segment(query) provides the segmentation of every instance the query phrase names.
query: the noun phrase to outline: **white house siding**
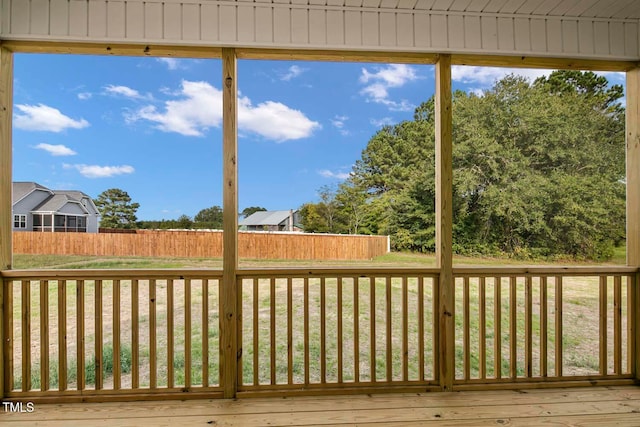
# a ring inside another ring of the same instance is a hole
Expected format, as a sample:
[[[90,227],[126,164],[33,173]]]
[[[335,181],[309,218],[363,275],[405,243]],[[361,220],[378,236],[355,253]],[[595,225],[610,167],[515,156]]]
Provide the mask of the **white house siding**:
[[[33,220],[31,216],[31,211],[34,206],[40,205],[43,201],[52,195],[48,192],[40,190],[37,190],[32,192],[25,197],[14,205],[13,204],[12,227],[13,225],[13,215],[21,214],[26,215],[27,218],[26,229],[18,229],[24,231],[33,231]]]
[[[227,46],[304,49],[367,50],[421,52],[504,54],[620,60],[639,60],[640,37],[637,5],[617,0],[600,0],[591,8],[579,8],[580,2],[501,1],[477,2],[462,1],[350,0],[287,0],[283,2],[187,0],[1,0],[1,37],[5,39],[157,44]],[[602,16],[607,7],[613,8],[608,20],[590,16]],[[566,16],[547,16],[551,12],[561,12]],[[473,8],[483,3],[483,8]]]

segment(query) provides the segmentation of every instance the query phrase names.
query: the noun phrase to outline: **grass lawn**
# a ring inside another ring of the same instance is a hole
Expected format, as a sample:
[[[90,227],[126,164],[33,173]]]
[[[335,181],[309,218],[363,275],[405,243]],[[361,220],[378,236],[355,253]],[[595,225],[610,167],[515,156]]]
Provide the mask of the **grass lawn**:
[[[101,269],[138,268],[142,269],[163,268],[222,268],[222,259],[172,258],[118,257],[104,257],[61,255],[32,255],[14,254],[13,259],[13,269],[35,269],[44,268],[67,269]],[[371,260],[355,261],[324,261],[240,259],[240,267],[276,267],[297,266],[301,267],[312,266],[362,266],[431,267],[435,266],[435,256],[431,254],[423,254],[399,252],[393,252],[375,258]],[[509,265],[551,265],[549,261],[518,260],[510,258],[498,258],[454,256],[454,265],[500,266]],[[563,265],[592,264],[625,265],[625,247],[616,248],[613,258],[605,263],[569,261],[558,262],[554,264]]]

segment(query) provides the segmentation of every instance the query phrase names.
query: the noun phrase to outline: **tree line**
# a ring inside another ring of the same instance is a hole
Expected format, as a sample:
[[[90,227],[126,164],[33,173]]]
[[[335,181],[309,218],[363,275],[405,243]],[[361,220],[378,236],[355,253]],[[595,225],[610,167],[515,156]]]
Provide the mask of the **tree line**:
[[[575,258],[608,259],[625,238],[625,113],[620,101],[623,96],[623,86],[609,84],[606,78],[590,72],[557,71],[531,82],[513,74],[497,81],[492,88],[480,94],[457,91],[453,94],[453,171],[454,251],[461,254],[513,255],[524,258],[569,256]],[[301,211],[305,232],[380,234],[390,235],[393,249],[423,252],[435,250],[435,142],[434,101],[433,97],[416,108],[413,119],[382,128],[370,140],[345,181],[334,187],[326,186],[319,190],[319,201],[303,205]]]
[[[133,201],[127,192],[121,189],[115,188],[103,191],[94,201],[101,215],[100,227],[116,229],[223,229],[223,211],[221,207],[216,205],[200,210],[193,218],[184,214],[175,219],[149,220],[138,220],[136,214],[139,204]],[[244,209],[241,214],[244,218],[258,211],[266,211],[264,207],[252,206]]]

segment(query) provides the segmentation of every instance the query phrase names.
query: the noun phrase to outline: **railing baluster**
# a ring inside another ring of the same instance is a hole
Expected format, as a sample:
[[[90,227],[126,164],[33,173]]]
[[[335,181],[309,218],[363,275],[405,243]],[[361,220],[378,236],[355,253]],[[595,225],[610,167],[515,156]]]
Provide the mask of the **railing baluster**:
[[[608,314],[607,309],[607,276],[599,276],[599,336],[600,340],[599,345],[599,370],[601,375],[606,375],[608,371],[607,353],[607,332],[608,334],[607,318]]]
[[[187,278],[184,281],[184,327],[185,331],[184,346],[184,351],[185,353],[184,358],[185,362],[184,367],[184,385],[186,389],[191,388],[191,367],[192,363],[191,346],[191,337],[192,333],[191,318],[191,279]],[[240,322],[241,317],[238,315],[238,322]],[[240,323],[238,328],[241,328]]]
[[[392,372],[393,374],[392,365],[392,304],[391,306],[392,300],[391,296],[392,286],[391,277],[387,275],[386,280],[386,381],[388,382],[392,381]]]
[[[617,275],[614,278],[614,373],[618,375],[622,374],[622,307],[621,284],[621,276]]]
[[[533,353],[532,349],[533,345],[532,310],[532,277],[528,275],[525,279],[525,352],[525,375],[528,379],[532,377],[532,364]]]
[[[272,385],[276,385],[276,306],[276,295],[275,278],[272,277],[270,280],[270,380]]]
[[[466,380],[470,379],[470,329],[470,297],[469,293],[470,283],[469,277],[465,276],[463,280],[463,353],[464,379]]]
[[[30,292],[30,281],[26,280],[22,280],[22,314],[22,323],[21,327],[22,331],[22,388],[24,392],[31,390],[31,342],[30,307],[31,303]]]
[[[417,298],[418,310],[417,314],[418,318],[417,320],[418,324],[418,373],[419,381],[425,381],[425,360],[424,353],[425,349],[424,336],[424,285],[425,277],[419,277],[418,280]]]
[[[293,292],[292,279],[290,276],[287,280],[287,382],[289,385],[293,384],[293,298],[292,294]]]
[[[245,360],[243,354],[245,350],[244,333],[244,318],[245,314],[244,309],[244,294],[245,290],[244,285],[244,281],[236,275],[236,286],[237,290],[236,295],[236,311],[237,315],[236,320],[238,323],[236,327],[237,336],[236,341],[238,345],[238,362],[236,365],[236,376],[238,380],[237,387],[240,388],[244,383],[244,364]]]
[[[625,276],[625,280],[627,293],[627,313],[626,317],[627,321],[627,373],[633,372],[633,364],[635,359],[634,354],[634,342],[635,342],[633,321],[634,317],[633,312],[633,294],[632,290],[634,281],[633,276]]]
[[[76,301],[76,332],[77,372],[77,390],[85,390],[85,350],[84,346],[85,338],[84,340],[85,332],[85,311],[84,307],[85,293],[84,280],[76,280],[76,287],[77,294]]]
[[[209,387],[209,336],[208,338],[209,330],[209,318],[208,314],[209,308],[209,280],[202,278],[202,311],[201,315],[202,331],[201,335],[202,347],[202,383],[203,387]],[[242,384],[242,375],[239,376],[238,380],[240,385]]]
[[[337,309],[336,313],[337,325],[337,377],[338,384],[343,382],[343,346],[344,342],[343,337],[343,315],[342,304],[343,294],[342,290],[344,278],[337,276],[336,281],[337,290],[336,295]]]
[[[368,278],[370,290],[370,355],[371,353],[370,360],[371,382],[376,382],[376,369],[377,365],[376,342],[377,337],[376,330],[376,283],[375,278],[370,277]]]
[[[253,278],[253,385],[258,385],[260,380],[259,377],[259,354],[260,350],[259,343],[259,282],[257,278]]]
[[[139,389],[139,282],[137,278],[131,281],[131,317],[132,327],[131,331],[132,351],[132,365],[131,369],[132,377],[132,389]]]
[[[320,280],[320,349],[320,363],[321,367],[320,371],[320,379],[322,384],[326,383],[326,298],[325,279],[323,276]]]
[[[359,356],[360,350],[359,315],[359,281],[358,277],[353,277],[353,282],[354,286],[353,297],[354,321],[354,330],[353,334],[354,338],[354,380],[356,383],[360,381],[360,363]]]
[[[517,376],[517,319],[516,315],[517,311],[517,296],[516,291],[517,279],[514,275],[509,278],[509,306],[510,318],[509,322],[510,336],[510,377],[514,380]]]
[[[402,278],[402,375],[403,381],[408,381],[408,372],[409,368],[408,353],[408,280],[407,276],[403,275]]]
[[[157,327],[156,323],[157,315],[157,306],[156,301],[157,297],[156,290],[156,279],[150,279],[149,282],[149,350],[150,376],[150,389],[155,389],[157,386]]]
[[[120,348],[121,346],[120,337],[120,280],[113,280],[113,294],[112,292],[113,300],[113,386],[114,390],[119,390],[121,386]]]
[[[556,286],[555,293],[555,299],[556,297],[555,306],[555,357],[556,377],[563,377],[563,302],[563,289],[562,276],[556,276],[555,279]]]
[[[444,325],[441,321],[439,314],[440,304],[440,279],[439,273],[432,278],[432,294],[431,321],[433,326],[432,329],[432,358],[433,362],[432,367],[433,376],[434,380],[439,381],[440,379],[440,353],[439,349],[440,337],[440,327],[444,327]],[[451,315],[455,315],[455,304],[453,307],[454,311]]]
[[[167,388],[174,388],[174,285],[173,279],[168,279],[166,284],[167,288],[166,290],[167,296],[167,315],[166,313],[167,321]]]
[[[7,392],[13,390],[14,368],[14,350],[13,346],[14,342],[14,330],[13,325],[14,321],[13,316],[15,302],[13,298],[13,292],[14,280],[0,280],[0,282],[4,287],[4,303],[6,303],[3,314],[4,336],[6,341],[2,346],[4,363],[6,364],[4,379],[4,390]]]
[[[501,372],[502,368],[502,330],[501,326],[502,318],[502,305],[501,288],[502,286],[500,277],[495,277],[494,280],[494,377],[499,380],[502,376]]]
[[[41,353],[41,391],[49,390],[49,328],[49,289],[48,280],[40,280],[40,331]]]
[[[67,329],[66,324],[66,280],[58,280],[58,343],[59,365],[58,373],[59,381],[59,390],[63,391],[67,389],[67,350],[66,333]]]
[[[540,279],[541,292],[540,290],[540,365],[540,375],[543,377],[547,377],[548,373],[548,351],[547,347],[548,335],[548,300],[547,277],[543,275]]]
[[[254,277],[252,281],[253,285],[253,305],[252,309],[253,329],[253,385],[257,385],[260,384],[260,333],[259,335],[260,329],[259,307],[260,301],[259,296],[259,286],[258,279]]]
[[[484,379],[486,378],[486,280],[484,276],[479,278],[479,378]]]
[[[303,326],[304,330],[304,381],[305,385],[309,385],[310,381],[309,374],[310,376],[309,357],[310,350],[309,335],[309,280],[306,276],[303,280],[303,284],[304,324]]]
[[[94,329],[95,327],[95,376],[96,380],[95,389],[100,391],[103,387],[103,323],[102,286],[102,280],[95,280],[95,285],[94,296],[95,302],[94,306],[95,322]]]

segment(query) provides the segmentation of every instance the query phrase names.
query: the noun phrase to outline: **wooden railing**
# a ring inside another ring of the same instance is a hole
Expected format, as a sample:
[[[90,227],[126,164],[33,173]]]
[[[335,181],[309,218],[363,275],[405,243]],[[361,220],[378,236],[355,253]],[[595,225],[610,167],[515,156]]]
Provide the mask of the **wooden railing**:
[[[130,397],[149,398],[160,395],[182,397],[186,394],[219,397],[218,314],[220,271],[159,270],[155,271],[68,270],[64,271],[19,271],[3,272],[5,291],[4,348],[5,364],[5,388],[8,397],[41,398],[51,396],[73,400],[114,399]]]
[[[456,353],[458,357],[455,383],[460,390],[462,385],[484,387],[501,384],[587,381],[595,383],[616,379],[633,379],[635,339],[633,325],[633,287],[637,286],[635,269],[623,267],[525,268],[454,268],[456,292]]]
[[[227,331],[220,330],[221,270],[51,270],[47,271],[4,271],[4,373],[6,398],[93,400],[202,397],[222,397],[223,359],[220,355],[220,341]],[[240,269],[237,276],[238,395],[347,393],[354,392],[440,390],[442,381],[440,373],[439,270],[426,268],[359,268],[335,269]],[[624,267],[520,268],[454,268],[455,303],[455,341],[449,344],[455,357],[454,389],[531,387],[567,385],[631,383],[637,376],[637,269]]]
[[[436,327],[438,270],[432,269],[371,269],[366,271],[349,269],[315,270],[243,270],[239,277],[242,297],[242,314],[241,321],[242,351],[239,392],[308,390],[316,393],[335,389],[374,390],[439,388],[436,378],[437,348],[432,344],[436,342],[438,331]]]

